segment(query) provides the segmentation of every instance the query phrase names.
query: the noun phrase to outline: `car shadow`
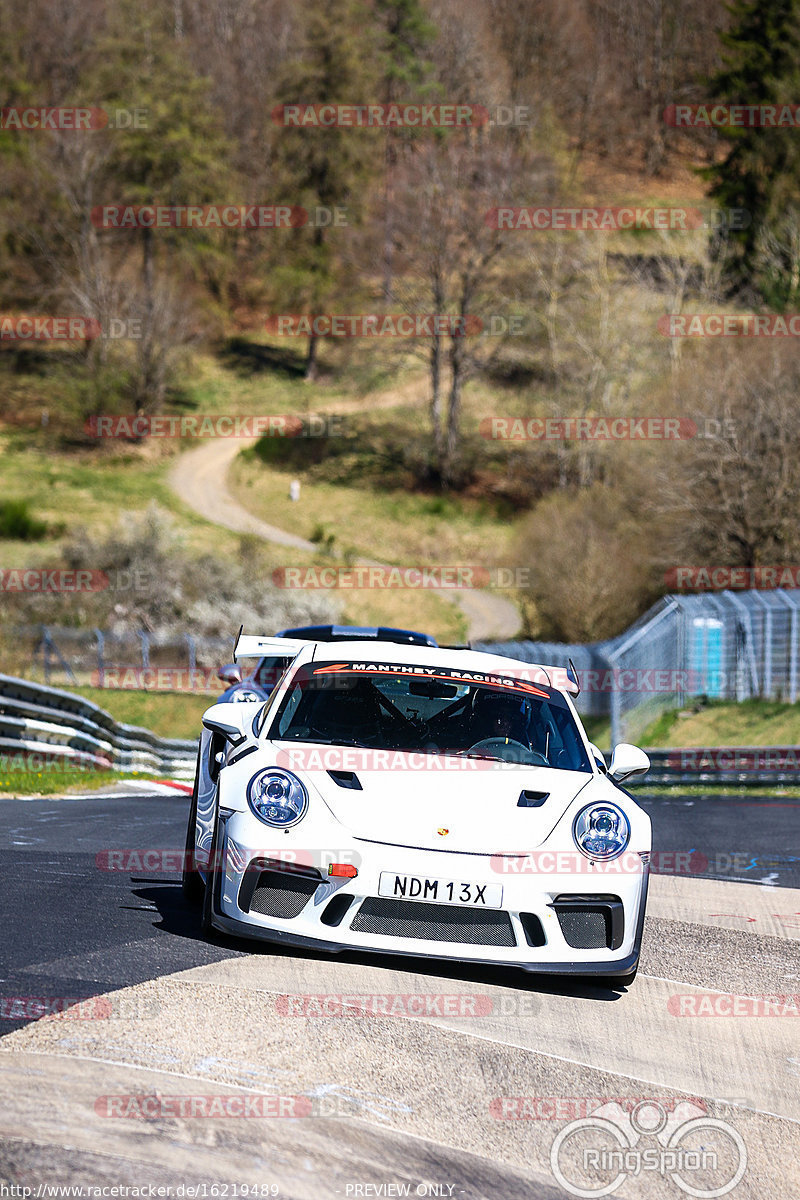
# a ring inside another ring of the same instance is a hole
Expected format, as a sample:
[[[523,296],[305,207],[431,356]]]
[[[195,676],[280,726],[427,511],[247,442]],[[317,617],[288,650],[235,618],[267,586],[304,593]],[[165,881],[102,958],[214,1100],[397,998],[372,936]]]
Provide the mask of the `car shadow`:
[[[619,1001],[628,989],[612,989],[607,985],[582,977],[544,975],[509,967],[444,960],[421,956],[347,950],[334,954],[325,951],[242,938],[216,932],[213,943],[218,949],[229,949],[231,953],[302,959],[310,962],[332,960],[364,966],[379,966],[388,970],[413,972],[432,978],[492,986],[510,991],[523,990],[541,995],[570,996],[607,1002]],[[133,889],[133,894],[139,899],[149,901],[157,910],[160,918],[153,926],[173,935],[201,942],[209,942],[201,933],[199,909],[190,905],[183,895],[179,881],[159,883]],[[132,879],[134,884],[146,881]]]

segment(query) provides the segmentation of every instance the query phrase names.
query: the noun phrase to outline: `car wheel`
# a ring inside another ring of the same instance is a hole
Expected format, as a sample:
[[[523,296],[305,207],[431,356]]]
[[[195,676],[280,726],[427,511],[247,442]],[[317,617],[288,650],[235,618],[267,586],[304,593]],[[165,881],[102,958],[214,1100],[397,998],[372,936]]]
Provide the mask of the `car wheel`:
[[[195,864],[195,847],[197,812],[197,799],[200,763],[200,751],[198,751],[196,770],[189,815],[182,872],[182,887],[183,895],[189,903],[196,907],[202,903],[205,890],[205,886]]]
[[[219,820],[215,817],[213,835],[210,850],[209,862],[202,900],[201,923],[201,932],[206,939],[215,940],[218,935],[212,924],[213,912],[213,897],[220,869],[218,861],[218,842]]]

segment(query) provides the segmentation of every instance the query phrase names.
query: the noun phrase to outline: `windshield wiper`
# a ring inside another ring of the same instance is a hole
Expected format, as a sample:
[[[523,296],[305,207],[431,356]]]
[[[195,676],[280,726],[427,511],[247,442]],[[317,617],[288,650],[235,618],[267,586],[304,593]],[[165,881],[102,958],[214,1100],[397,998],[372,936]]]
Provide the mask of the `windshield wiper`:
[[[308,742],[314,744],[338,745],[363,748],[367,749],[371,748],[366,744],[354,739],[338,738],[334,739],[315,736],[291,736],[286,734],[275,740],[292,740],[302,742]]]
[[[495,761],[514,765],[518,765],[528,767],[539,767],[550,764],[522,761],[512,758],[505,758],[481,752],[464,751],[457,754],[461,756],[490,761]]]
[[[501,758],[495,755],[479,752],[464,751],[466,752],[459,752],[460,757],[461,756],[490,761],[507,762],[512,761],[507,759]]]

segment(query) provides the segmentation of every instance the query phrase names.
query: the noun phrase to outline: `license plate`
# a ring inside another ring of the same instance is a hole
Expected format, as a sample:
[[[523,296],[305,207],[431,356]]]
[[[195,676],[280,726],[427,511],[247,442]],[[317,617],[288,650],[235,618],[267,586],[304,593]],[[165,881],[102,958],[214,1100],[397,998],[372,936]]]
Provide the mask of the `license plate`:
[[[379,896],[424,902],[459,905],[467,907],[497,909],[502,906],[502,885],[495,883],[483,883],[459,881],[440,878],[381,872],[378,891]]]

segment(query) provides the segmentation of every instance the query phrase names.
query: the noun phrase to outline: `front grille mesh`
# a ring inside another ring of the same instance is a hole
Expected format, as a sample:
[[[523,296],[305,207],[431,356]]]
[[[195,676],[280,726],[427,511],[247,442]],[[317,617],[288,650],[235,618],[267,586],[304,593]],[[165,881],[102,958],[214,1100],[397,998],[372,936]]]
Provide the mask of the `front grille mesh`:
[[[318,886],[320,880],[278,871],[263,871],[260,875],[249,905],[249,910],[270,917],[288,919],[298,916]]]
[[[607,921],[605,912],[601,909],[578,911],[557,911],[557,915],[563,936],[568,945],[574,948],[589,949],[605,948],[609,945],[607,931]]]
[[[355,932],[447,942],[460,942],[478,945],[512,947],[517,944],[508,913],[495,910],[475,910],[448,905],[430,904],[375,897],[369,897],[362,903],[350,928]]]

